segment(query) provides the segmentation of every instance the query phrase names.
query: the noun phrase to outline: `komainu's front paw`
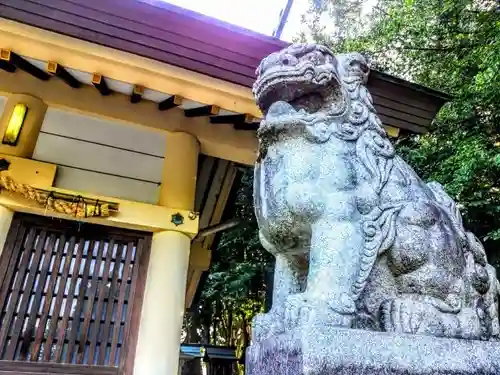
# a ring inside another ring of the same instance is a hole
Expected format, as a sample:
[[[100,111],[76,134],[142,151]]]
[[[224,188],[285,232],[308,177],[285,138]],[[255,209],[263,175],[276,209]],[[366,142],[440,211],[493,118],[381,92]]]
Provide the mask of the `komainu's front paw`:
[[[288,297],[286,302],[285,317],[285,325],[287,330],[292,330],[298,327],[322,326],[351,327],[355,310],[354,301],[346,295],[336,296],[317,296],[306,293],[300,293]]]
[[[291,331],[301,324],[300,323],[303,318],[308,312],[309,307],[307,303],[307,299],[305,293],[296,293],[298,294],[289,295],[286,300],[285,305],[285,319],[284,323],[287,331]]]

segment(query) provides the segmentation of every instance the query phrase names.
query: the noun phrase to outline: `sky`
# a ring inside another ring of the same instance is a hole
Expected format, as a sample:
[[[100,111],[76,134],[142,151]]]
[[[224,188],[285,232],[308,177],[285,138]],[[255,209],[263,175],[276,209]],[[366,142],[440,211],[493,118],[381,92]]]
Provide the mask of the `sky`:
[[[285,8],[287,0],[162,0],[215,18],[267,35],[272,35],[278,24],[281,10]],[[288,19],[280,39],[291,42],[294,37],[298,35],[302,28],[301,21],[301,17],[308,9],[310,0],[294,0]],[[366,0],[364,4],[365,16],[369,12],[378,0]],[[328,30],[328,24],[325,25]]]
[[[268,35],[272,35],[279,22],[279,17],[281,10],[286,6],[286,0],[163,0],[165,1],[233,24]],[[300,29],[300,16],[307,8],[308,4],[308,0],[295,0],[286,26],[281,39],[289,41],[297,34]]]

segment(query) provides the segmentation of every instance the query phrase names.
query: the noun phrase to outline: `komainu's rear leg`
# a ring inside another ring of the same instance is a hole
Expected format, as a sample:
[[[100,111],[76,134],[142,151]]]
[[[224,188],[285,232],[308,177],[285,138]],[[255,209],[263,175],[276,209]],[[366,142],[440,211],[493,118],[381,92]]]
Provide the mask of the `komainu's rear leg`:
[[[383,302],[380,308],[380,326],[382,331],[398,333],[431,335],[438,337],[460,337],[460,322],[456,313],[440,311],[431,301],[419,300],[419,296],[405,295],[399,298],[389,299]],[[443,305],[443,302],[438,303]]]

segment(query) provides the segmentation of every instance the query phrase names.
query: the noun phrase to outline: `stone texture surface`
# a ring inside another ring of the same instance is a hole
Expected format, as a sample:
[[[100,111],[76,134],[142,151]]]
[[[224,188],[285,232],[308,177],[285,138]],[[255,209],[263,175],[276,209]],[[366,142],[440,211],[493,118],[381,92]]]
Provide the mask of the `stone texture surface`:
[[[297,334],[284,334],[272,337],[250,347],[246,356],[247,363],[246,375],[496,375],[500,374],[500,346],[496,342],[442,338],[420,335],[397,334],[349,329],[328,328],[301,332]]]
[[[258,344],[279,335],[309,332],[311,326],[320,327],[313,335],[325,338],[322,345],[328,346],[328,340],[339,340],[326,334],[331,327],[355,328],[373,331],[479,340],[498,339],[500,334],[498,315],[499,284],[493,267],[488,264],[483,247],[476,237],[464,228],[458,207],[439,184],[423,182],[406,162],[398,157],[374,109],[371,96],[366,87],[370,69],[362,55],[355,53],[336,56],[324,46],[300,44],[271,55],[262,61],[254,88],[256,101],[265,115],[258,132],[260,141],[259,156],[255,170],[255,207],[263,246],[277,257],[272,311],[254,319],[253,343]],[[406,346],[403,352],[388,350],[395,357],[408,354],[407,350],[424,350],[431,339],[415,337],[423,346]],[[377,338],[397,339],[409,345],[404,336],[375,336],[382,348],[394,348],[393,344]],[[472,344],[464,341],[459,344],[472,349]]]

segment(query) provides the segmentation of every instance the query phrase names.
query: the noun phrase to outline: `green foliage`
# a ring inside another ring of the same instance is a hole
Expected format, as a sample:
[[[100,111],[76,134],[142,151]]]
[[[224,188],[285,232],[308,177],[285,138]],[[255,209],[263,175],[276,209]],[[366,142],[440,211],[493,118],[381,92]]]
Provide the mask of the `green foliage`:
[[[302,24],[306,25],[306,29],[301,31],[297,38],[300,40],[313,39],[315,42],[327,45],[335,45],[339,50],[343,50],[344,44],[354,40],[358,34],[360,35],[367,30],[366,26],[368,22],[367,16],[364,5],[367,0],[339,0],[335,1],[311,0],[308,12],[302,16]],[[349,24],[349,28],[344,26]]]
[[[216,251],[207,285],[203,293],[203,297],[208,300],[215,300],[223,296],[225,301],[239,309],[248,319],[255,313],[255,309],[260,311],[265,285],[265,273],[270,260],[270,255],[261,247],[258,237],[258,231],[253,206],[253,169],[248,169],[242,177],[241,185],[238,192],[234,209],[234,217],[241,219],[243,225],[229,232],[223,234]],[[248,298],[253,299],[256,303],[249,303]],[[251,311],[246,311],[246,307],[251,307]]]
[[[249,342],[250,324],[253,316],[263,310],[266,284],[266,274],[272,257],[261,247],[258,237],[258,230],[253,208],[252,192],[253,188],[253,169],[250,168],[243,174],[233,210],[233,217],[238,218],[242,221],[242,225],[223,234],[216,249],[213,253],[213,259],[209,275],[205,283],[201,297],[194,312],[187,319],[184,329],[189,330],[191,326],[196,331],[187,337],[187,341],[194,342],[198,341],[206,344],[230,346],[238,347],[240,356]]]

